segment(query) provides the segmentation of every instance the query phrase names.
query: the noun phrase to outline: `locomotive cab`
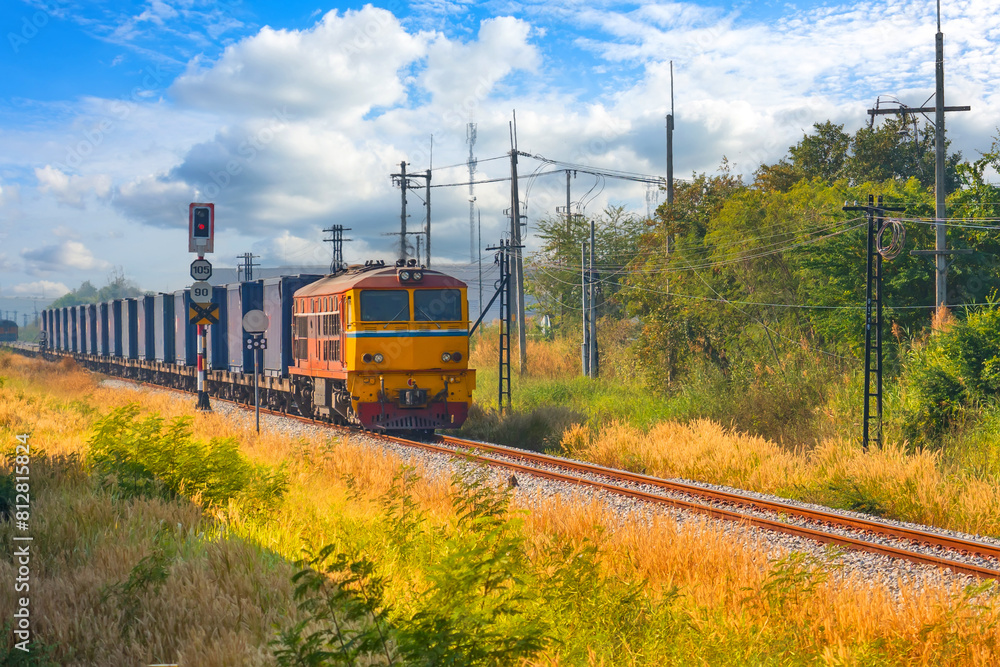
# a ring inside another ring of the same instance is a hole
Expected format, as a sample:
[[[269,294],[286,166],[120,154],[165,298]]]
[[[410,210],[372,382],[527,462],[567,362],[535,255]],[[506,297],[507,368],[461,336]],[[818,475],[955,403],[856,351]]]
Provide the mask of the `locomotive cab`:
[[[475,384],[475,371],[468,368],[469,324],[466,284],[445,274],[415,266],[389,267],[377,262],[325,278],[295,292],[293,319],[293,365],[290,369],[300,393],[299,404],[307,403],[313,416],[379,430],[428,430],[459,427],[466,420]]]

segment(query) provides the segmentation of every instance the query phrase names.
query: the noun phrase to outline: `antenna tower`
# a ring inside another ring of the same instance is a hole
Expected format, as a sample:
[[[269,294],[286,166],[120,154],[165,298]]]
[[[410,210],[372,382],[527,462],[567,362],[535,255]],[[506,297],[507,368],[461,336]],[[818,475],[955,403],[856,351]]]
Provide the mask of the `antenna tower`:
[[[476,262],[475,241],[475,217],[474,213],[475,205],[474,186],[473,182],[478,160],[474,156],[473,150],[477,137],[477,124],[473,122],[469,122],[467,126],[467,141],[469,148],[468,168],[469,172],[469,192],[470,252],[470,262]]]

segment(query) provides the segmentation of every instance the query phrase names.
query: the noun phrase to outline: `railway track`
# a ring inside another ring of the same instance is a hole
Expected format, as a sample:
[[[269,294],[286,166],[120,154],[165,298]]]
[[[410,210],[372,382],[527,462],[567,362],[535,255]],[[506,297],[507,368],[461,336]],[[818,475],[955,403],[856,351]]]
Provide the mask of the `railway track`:
[[[966,538],[808,507],[674,480],[668,480],[513,448],[438,434],[429,440],[416,440],[369,432],[368,436],[405,446],[451,456],[458,456],[518,474],[530,475],[589,488],[654,504],[686,510],[724,520],[824,543],[946,569],[962,574],[1000,580],[1000,546]],[[262,408],[262,412],[313,425],[354,433],[351,429]],[[992,567],[959,559],[970,555],[989,560]],[[146,386],[192,395],[186,391],[151,385]],[[225,401],[246,410],[254,409],[242,403]]]

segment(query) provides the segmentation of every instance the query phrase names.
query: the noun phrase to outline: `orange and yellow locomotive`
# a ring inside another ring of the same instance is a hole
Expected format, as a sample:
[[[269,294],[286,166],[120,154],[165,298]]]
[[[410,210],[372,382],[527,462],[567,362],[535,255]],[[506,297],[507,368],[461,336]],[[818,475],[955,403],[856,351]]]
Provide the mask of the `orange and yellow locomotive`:
[[[311,407],[313,417],[380,430],[427,430],[459,427],[466,420],[475,384],[475,371],[469,368],[469,319],[466,284],[442,273],[420,267],[411,262],[389,266],[377,261],[324,278],[295,291],[292,321],[292,364],[289,368],[298,405]]]

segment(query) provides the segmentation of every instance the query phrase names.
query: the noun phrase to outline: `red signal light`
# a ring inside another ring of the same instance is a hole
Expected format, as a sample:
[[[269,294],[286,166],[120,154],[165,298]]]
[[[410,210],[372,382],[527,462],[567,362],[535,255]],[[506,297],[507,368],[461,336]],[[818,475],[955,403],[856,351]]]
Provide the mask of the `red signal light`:
[[[192,203],[189,207],[189,251],[200,253],[213,252],[214,248],[214,203]]]

